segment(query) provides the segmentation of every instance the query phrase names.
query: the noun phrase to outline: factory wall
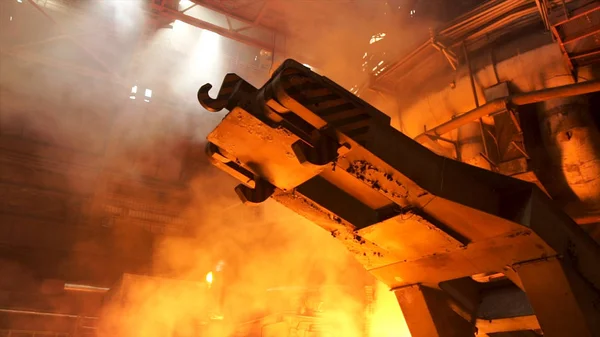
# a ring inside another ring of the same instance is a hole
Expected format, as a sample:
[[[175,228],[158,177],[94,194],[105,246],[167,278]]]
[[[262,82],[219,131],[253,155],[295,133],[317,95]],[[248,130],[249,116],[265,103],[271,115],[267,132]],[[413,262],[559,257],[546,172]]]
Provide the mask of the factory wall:
[[[598,109],[596,96],[589,95],[565,99],[556,99],[517,108],[525,140],[526,149],[530,156],[528,163],[550,195],[565,208],[577,208],[579,212],[596,213],[600,206],[600,134],[598,130],[597,119],[593,114]],[[485,89],[506,81],[511,93],[529,92],[551,87],[573,84],[575,80],[566,65],[558,45],[550,41],[529,50],[527,43],[532,37],[524,37],[519,41],[513,42],[499,51],[489,50],[478,51],[470,56],[477,97],[480,105],[486,104]],[[392,110],[389,97],[395,97],[398,106],[395,110],[393,125],[409,136],[414,137],[476,107],[474,96],[467,68],[463,62],[455,72],[448,66],[434,78],[422,78],[413,82],[419,90],[399,88],[392,94],[380,94],[380,107],[387,107],[389,115]],[[490,164],[479,154],[484,151],[480,129],[477,121],[443,136],[448,139],[457,140],[461,160],[490,170]],[[577,82],[598,78],[592,68],[580,68],[577,73]],[[484,129],[493,131],[493,117],[483,118]],[[504,59],[494,62],[493,53],[505,55]],[[371,93],[369,97],[376,106],[377,99]],[[384,101],[383,95],[389,96]]]
[[[484,57],[472,59],[474,75],[478,98],[481,104],[485,103],[483,89],[490,87],[500,82],[510,82],[512,89],[516,92],[526,92],[546,88],[548,79],[565,77],[565,82],[569,82],[570,73],[566,68],[558,46],[554,44],[549,44],[524,53],[520,53],[513,57],[493,65]],[[399,121],[403,126],[403,132],[412,137],[422,133],[424,128],[430,129],[456,116],[475,108],[473,94],[467,71],[462,67],[456,71],[454,76],[441,89],[422,95],[408,97],[399,92],[399,98],[402,102],[402,107],[399,111]],[[428,87],[439,86],[439,80],[431,78],[431,82],[421,89],[425,91]],[[579,75],[582,80],[592,76],[584,71]],[[495,71],[499,75],[496,79]]]

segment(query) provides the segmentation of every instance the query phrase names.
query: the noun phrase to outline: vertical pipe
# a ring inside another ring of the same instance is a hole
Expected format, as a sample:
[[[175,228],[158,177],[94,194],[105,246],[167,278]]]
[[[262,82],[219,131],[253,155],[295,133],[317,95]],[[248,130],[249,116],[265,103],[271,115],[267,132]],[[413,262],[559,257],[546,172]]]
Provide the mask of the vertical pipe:
[[[473,95],[476,108],[479,108],[480,105],[476,89],[474,78],[466,44],[464,41],[462,45],[465,61],[467,67],[471,85]],[[483,147],[486,158],[489,158],[489,154],[487,146],[485,139],[485,135],[483,123],[482,118],[479,118],[479,126],[481,137]]]
[[[470,61],[468,51],[466,47],[466,43],[464,41],[462,44],[463,54],[464,52],[465,63],[467,67],[468,72],[472,90],[475,104],[476,108],[480,107],[477,94],[473,75]]]
[[[485,141],[484,127],[483,126],[482,118],[479,118],[478,122],[470,123],[464,125],[458,129],[457,139],[458,145],[458,151],[460,154],[461,161],[465,162],[471,165],[487,169],[491,169],[491,165],[484,158],[489,158],[488,153],[487,145]],[[465,43],[463,42],[462,47],[464,55],[465,65],[468,71],[473,97],[476,108],[479,108],[480,105],[476,90],[475,82],[467,49]]]

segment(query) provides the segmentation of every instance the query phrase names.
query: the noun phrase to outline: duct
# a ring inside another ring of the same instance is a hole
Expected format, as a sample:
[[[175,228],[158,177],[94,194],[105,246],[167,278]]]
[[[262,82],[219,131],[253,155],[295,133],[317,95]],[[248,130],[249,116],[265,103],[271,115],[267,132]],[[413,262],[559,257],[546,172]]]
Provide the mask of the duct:
[[[484,142],[481,131],[482,126],[479,121],[472,122],[460,127],[458,131],[457,141],[459,150],[460,160],[471,165],[490,170],[491,168],[490,162],[486,159]]]
[[[469,327],[446,304],[438,290],[439,283],[479,274],[514,269],[513,278],[520,280],[536,312],[544,312],[545,318],[538,320],[548,337],[565,337],[554,332],[557,325],[574,323],[581,336],[593,336],[600,333],[590,319],[600,312],[593,305],[593,293],[600,289],[600,247],[544,194],[535,185],[436,155],[389,125],[390,118],[326,78],[314,73],[294,60],[287,60],[261,89],[255,88],[235,74],[227,74],[216,99],[208,95],[211,85],[204,85],[198,92],[199,102],[209,111],[230,110],[208,137],[207,155],[215,158],[226,157],[227,161],[214,160],[213,164],[241,181],[235,191],[243,202],[250,205],[259,204],[271,198],[328,231],[348,249],[365,268],[395,291],[414,336],[437,336],[468,336]],[[518,95],[499,100],[503,107],[507,101],[519,104],[539,102],[555,96],[566,96],[597,89],[600,82],[586,83]],[[571,310],[554,318],[548,308],[561,307],[561,301],[569,302]],[[460,127],[486,114],[470,118],[458,117]],[[550,279],[560,279],[564,287],[552,286]],[[546,276],[536,278],[538,271]],[[444,316],[449,320],[434,319]]]
[[[563,176],[567,186],[554,186],[554,190],[560,190],[565,187],[579,200],[566,200],[572,202],[581,202],[584,207],[592,208],[600,203],[600,147],[600,133],[596,127],[590,115],[590,104],[585,96],[552,99],[544,102],[539,109],[538,114],[542,138],[546,151],[549,155],[550,166],[556,168],[551,172]],[[550,85],[563,84],[571,79],[566,77],[557,77],[547,82]],[[548,182],[549,186],[558,184],[563,179],[554,179]],[[557,199],[563,200],[568,199],[568,195],[558,195]]]
[[[592,81],[587,81],[575,84],[566,85],[525,93],[515,94],[507,97],[494,100],[487,103],[478,108],[476,108],[413,138],[419,143],[423,143],[427,140],[428,135],[439,136],[443,135],[471,122],[478,119],[506,109],[506,107],[512,104],[517,105],[524,105],[542,102],[554,98],[561,98],[587,94],[600,91],[600,81],[596,80]]]

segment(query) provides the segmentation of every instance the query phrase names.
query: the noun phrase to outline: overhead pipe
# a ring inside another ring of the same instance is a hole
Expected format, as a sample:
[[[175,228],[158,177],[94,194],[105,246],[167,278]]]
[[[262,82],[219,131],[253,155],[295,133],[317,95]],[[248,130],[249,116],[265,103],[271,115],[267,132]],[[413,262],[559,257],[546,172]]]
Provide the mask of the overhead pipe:
[[[451,22],[448,27],[439,31],[435,35],[451,42],[449,46],[454,47],[461,41],[473,40],[489,33],[489,32],[529,15],[537,13],[537,9],[534,4],[526,8],[521,8],[529,2],[522,0],[513,0],[509,1],[496,1],[497,4],[490,2],[466,14]],[[397,69],[414,58],[420,53],[425,50],[431,45],[436,46],[433,38],[430,38],[403,58],[390,64],[384,72],[374,78],[373,81],[377,82],[393,73]],[[489,22],[493,23],[485,26]]]
[[[600,80],[594,80],[574,84],[544,89],[532,92],[516,94],[502,98],[496,99],[446,122],[413,138],[421,144],[428,140],[430,136],[438,137],[485,116],[505,110],[509,105],[524,105],[542,102],[550,99],[582,95],[600,91]]]
[[[84,316],[80,315],[63,313],[47,312],[33,310],[15,309],[7,308],[0,308],[0,313],[17,314],[29,315],[42,316],[56,317],[69,318],[77,319],[81,318],[90,319],[99,319],[95,316]]]
[[[65,283],[64,286],[64,290],[67,291],[85,292],[96,293],[104,293],[108,292],[111,288],[93,286],[87,285],[75,284]]]
[[[468,51],[465,43],[463,41],[462,47],[464,55],[465,61],[468,71],[470,81],[473,95],[474,101],[476,107],[480,107],[480,103],[478,97],[476,88],[475,81],[471,64]],[[486,141],[483,122],[482,118],[479,118],[478,121],[481,140],[485,156],[489,158],[489,153]]]

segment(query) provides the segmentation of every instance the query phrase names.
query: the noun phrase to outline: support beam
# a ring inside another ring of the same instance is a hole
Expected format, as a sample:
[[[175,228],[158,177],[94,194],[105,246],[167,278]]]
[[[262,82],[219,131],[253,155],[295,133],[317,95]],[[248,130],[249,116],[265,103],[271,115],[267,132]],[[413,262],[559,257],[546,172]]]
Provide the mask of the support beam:
[[[210,4],[203,0],[191,0],[191,2],[212,11],[223,15],[252,27],[256,28],[260,28],[272,31],[274,33],[279,33],[271,29],[263,26],[255,22],[231,13],[221,7],[217,7]]]
[[[546,28],[547,29],[551,28],[550,27],[547,14],[547,8],[545,7],[545,3],[540,0],[535,0],[535,2],[543,22]]]
[[[562,25],[571,21],[588,15],[593,12],[600,10],[600,3],[596,1],[593,1],[588,3],[588,4],[578,8],[570,10],[569,13],[561,12],[557,11],[549,17],[550,24],[554,26]]]
[[[582,59],[584,58],[595,57],[599,55],[600,55],[600,50],[594,50],[592,51],[586,52],[578,54],[574,54],[570,56],[571,59],[576,60]]]
[[[565,45],[577,42],[578,41],[595,35],[599,33],[600,33],[600,25],[595,25],[582,31],[576,34],[569,36],[568,36],[563,40],[563,44]]]
[[[260,23],[263,17],[266,13],[268,9],[269,5],[269,0],[264,0],[264,1],[258,14],[254,20],[253,23],[255,25],[261,24]]]
[[[600,309],[596,305],[600,299],[600,293],[581,277],[567,261],[556,258],[545,259],[521,264],[515,267],[522,282],[543,331],[545,337],[562,337],[566,336],[593,337],[600,336]]]
[[[227,38],[252,46],[272,51],[274,47],[272,42],[263,41],[244,35],[232,30],[227,29],[185,14],[179,11],[167,7],[152,3],[151,8],[159,12],[160,15],[171,20],[178,20],[190,25],[203,29],[208,30]],[[197,4],[204,6],[200,3]]]
[[[261,24],[262,19],[268,10],[271,0],[264,0],[259,12],[253,20],[248,19],[232,13],[222,6],[215,6],[210,4],[203,0],[190,0],[195,4],[202,7],[225,16],[228,22],[232,19],[243,24],[243,27],[234,28],[230,27],[230,30],[235,33],[238,33],[252,29],[259,29],[270,32],[274,37],[281,32],[272,27],[267,27]],[[249,3],[234,7],[237,9],[254,4],[255,3]]]
[[[446,295],[440,290],[435,289],[419,285],[414,285],[394,290],[396,296],[404,315],[412,337],[463,337],[474,336],[474,327],[450,308]]]

